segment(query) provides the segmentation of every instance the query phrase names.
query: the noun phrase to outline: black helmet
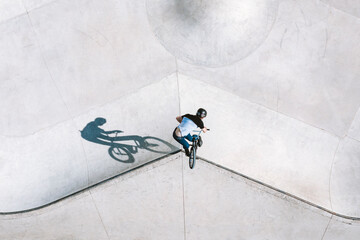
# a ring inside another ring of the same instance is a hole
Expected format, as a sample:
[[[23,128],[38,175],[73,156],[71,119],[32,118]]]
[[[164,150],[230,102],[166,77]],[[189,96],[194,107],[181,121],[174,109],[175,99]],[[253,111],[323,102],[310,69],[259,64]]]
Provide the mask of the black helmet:
[[[196,115],[201,118],[203,118],[207,116],[207,111],[205,109],[201,108],[200,107],[197,111]]]

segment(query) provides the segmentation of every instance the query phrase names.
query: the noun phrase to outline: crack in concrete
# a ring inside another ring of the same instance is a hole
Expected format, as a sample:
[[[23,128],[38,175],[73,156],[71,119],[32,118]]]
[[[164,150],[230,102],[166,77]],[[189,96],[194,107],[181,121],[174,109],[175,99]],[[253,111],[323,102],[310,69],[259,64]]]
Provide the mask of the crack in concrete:
[[[283,33],[280,43],[280,48],[282,49],[283,40],[287,32],[287,28],[286,28]]]
[[[325,43],[324,52],[322,57],[325,58],[327,50],[328,40],[329,40],[328,29],[325,30],[326,38]]]
[[[110,237],[105,225],[102,218],[98,208],[91,192],[90,190],[89,192],[92,199],[92,201],[95,207],[101,222],[104,230],[107,236],[108,240],[110,240]]]

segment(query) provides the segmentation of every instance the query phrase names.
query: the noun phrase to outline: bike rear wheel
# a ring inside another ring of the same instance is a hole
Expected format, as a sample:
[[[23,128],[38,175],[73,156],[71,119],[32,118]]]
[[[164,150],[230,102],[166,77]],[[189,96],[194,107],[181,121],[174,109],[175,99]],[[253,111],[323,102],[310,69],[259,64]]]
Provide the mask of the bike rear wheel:
[[[190,152],[189,161],[189,165],[190,169],[193,169],[195,165],[196,159],[196,147],[192,147]]]
[[[114,159],[120,162],[127,163],[133,163],[135,160],[133,156],[127,148],[125,147],[111,146],[108,151],[110,156]]]

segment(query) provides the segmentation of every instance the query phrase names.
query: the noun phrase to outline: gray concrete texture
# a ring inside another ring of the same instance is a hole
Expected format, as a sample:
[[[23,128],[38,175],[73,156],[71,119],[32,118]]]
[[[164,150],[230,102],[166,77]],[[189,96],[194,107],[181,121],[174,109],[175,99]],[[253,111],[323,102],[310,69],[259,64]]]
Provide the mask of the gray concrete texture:
[[[309,205],[246,179],[238,175],[203,161],[197,161],[196,170],[190,170],[187,163],[187,159],[180,153],[133,171],[83,192],[72,197],[36,211],[12,215],[0,215],[0,239],[7,239],[116,239],[204,239],[208,240],[229,239],[259,239],[286,240],[290,239],[353,240],[358,239],[360,231],[360,226],[358,222],[345,220],[324,212]]]
[[[108,153],[109,147],[81,139],[79,130],[98,117],[106,118],[105,130],[122,130],[124,135],[153,136],[178,146],[171,137],[177,115],[195,111],[200,105],[209,111],[205,124],[212,129],[206,136],[201,156],[227,168],[246,175],[333,212],[355,218],[360,218],[360,110],[360,20],[359,1],[321,0],[270,0],[264,1],[234,0],[178,1],[150,0],[144,1],[116,0],[2,0],[0,4],[0,122],[0,212],[15,212],[40,207],[165,155],[141,149],[134,156],[136,160],[132,164],[115,161]],[[340,239],[328,237],[343,233],[347,226],[333,217],[326,216],[317,223],[329,222],[324,239]],[[209,224],[201,228],[203,233],[189,231],[188,237],[196,239],[206,238]],[[145,191],[144,181],[138,183],[139,191]],[[242,239],[258,239],[245,233]],[[280,235],[268,239],[283,239]],[[235,230],[229,225],[226,231]]]

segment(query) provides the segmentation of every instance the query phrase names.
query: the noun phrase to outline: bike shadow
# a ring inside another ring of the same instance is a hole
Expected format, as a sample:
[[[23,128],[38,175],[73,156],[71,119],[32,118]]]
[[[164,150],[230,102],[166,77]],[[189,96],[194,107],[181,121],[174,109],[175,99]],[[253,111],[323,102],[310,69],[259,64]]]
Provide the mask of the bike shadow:
[[[81,132],[81,137],[86,140],[95,143],[111,147],[108,150],[109,155],[114,159],[120,162],[127,163],[131,163],[135,162],[134,154],[138,153],[138,149],[145,149],[149,151],[159,153],[168,154],[179,149],[171,144],[159,138],[148,136],[143,137],[138,135],[118,136],[118,134],[124,131],[118,130],[106,131],[99,127],[106,123],[106,118],[99,117],[94,120],[88,123]],[[116,136],[109,136],[114,134]],[[120,142],[126,142],[126,144]]]

